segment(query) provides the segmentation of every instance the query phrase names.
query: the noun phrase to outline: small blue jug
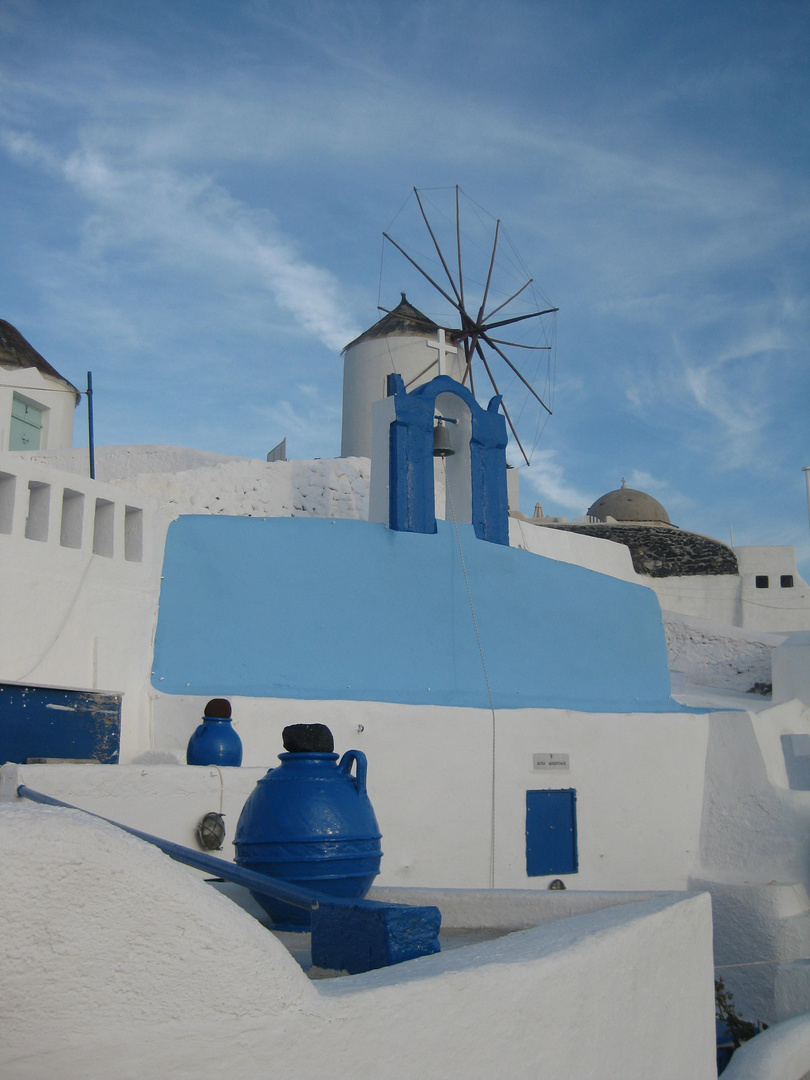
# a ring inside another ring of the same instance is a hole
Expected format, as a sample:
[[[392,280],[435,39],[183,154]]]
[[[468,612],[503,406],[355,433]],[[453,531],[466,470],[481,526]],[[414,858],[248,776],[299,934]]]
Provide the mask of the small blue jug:
[[[210,700],[204,710],[203,722],[196,728],[189,741],[187,749],[187,764],[193,765],[240,766],[242,761],[242,743],[239,735],[232,727],[230,702],[225,699],[219,698]]]

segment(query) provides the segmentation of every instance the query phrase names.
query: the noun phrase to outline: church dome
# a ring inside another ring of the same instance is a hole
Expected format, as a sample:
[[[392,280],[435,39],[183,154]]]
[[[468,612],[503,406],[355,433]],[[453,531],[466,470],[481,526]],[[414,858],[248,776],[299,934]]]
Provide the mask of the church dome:
[[[667,511],[655,498],[641,491],[628,488],[623,484],[621,488],[610,492],[597,499],[587,512],[588,516],[603,521],[613,520],[617,522],[642,522],[664,524],[671,524]]]

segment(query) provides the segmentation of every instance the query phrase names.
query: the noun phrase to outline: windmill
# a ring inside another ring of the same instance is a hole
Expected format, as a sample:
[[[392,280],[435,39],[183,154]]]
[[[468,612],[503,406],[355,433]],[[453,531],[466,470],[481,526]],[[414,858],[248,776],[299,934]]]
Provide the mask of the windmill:
[[[518,413],[502,400],[501,406],[514,442],[527,466],[541,430],[541,421],[552,413],[554,343],[556,336],[556,307],[544,303],[498,219],[493,219],[458,188],[440,190],[446,199],[444,205],[433,197],[434,191],[413,189],[420,228],[411,228],[412,244],[394,238],[391,225],[384,233],[383,262],[386,242],[404,257],[422,287],[426,281],[432,288],[434,300],[450,306],[436,312],[436,321],[454,344],[464,347],[463,382],[476,395],[476,381],[503,398],[520,389],[523,400]],[[533,444],[527,453],[528,436],[520,437],[518,430],[530,401],[540,415],[535,425],[530,419],[524,427],[534,427]],[[536,389],[541,367],[545,369],[543,394]],[[427,368],[441,363],[441,347],[437,358]],[[394,222],[411,202],[410,195]],[[448,191],[452,202],[446,206]],[[458,326],[445,325],[454,320]]]

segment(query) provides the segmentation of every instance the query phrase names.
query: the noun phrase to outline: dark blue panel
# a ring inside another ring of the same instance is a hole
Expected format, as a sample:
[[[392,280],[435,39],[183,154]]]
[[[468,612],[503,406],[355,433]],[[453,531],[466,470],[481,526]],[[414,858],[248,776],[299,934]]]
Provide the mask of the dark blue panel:
[[[7,762],[25,763],[31,758],[52,758],[82,760],[94,759],[105,764],[117,763],[120,743],[120,696],[88,691],[25,686],[0,682],[0,764]]]
[[[576,793],[574,789],[554,789],[550,790],[531,790],[526,792],[526,855],[528,876],[541,876],[576,873],[578,869],[576,826]]]

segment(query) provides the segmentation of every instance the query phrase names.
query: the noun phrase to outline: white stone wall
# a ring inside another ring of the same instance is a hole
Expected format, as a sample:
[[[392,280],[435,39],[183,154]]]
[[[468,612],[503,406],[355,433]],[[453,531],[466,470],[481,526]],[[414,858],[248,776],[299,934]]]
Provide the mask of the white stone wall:
[[[0,806],[0,855],[4,869],[0,908],[0,954],[3,966],[3,1075],[28,1080],[50,1075],[123,1080],[127,1077],[180,1075],[212,1080],[225,1074],[256,1080],[271,1070],[280,1076],[407,1080],[416,1076],[489,1080],[495,1075],[524,1080],[547,1074],[567,1080],[604,1076],[633,1080],[708,1080],[715,1075],[710,906],[707,896],[662,896],[565,919],[483,943],[356,976],[310,982],[278,941],[241,909],[184,868],[134,838],[69,811],[9,803]]]
[[[156,500],[174,517],[185,514],[221,514],[234,516],[367,518],[370,462],[362,458],[345,458],[270,463],[243,459],[174,473],[144,473],[133,477],[130,483]]]

